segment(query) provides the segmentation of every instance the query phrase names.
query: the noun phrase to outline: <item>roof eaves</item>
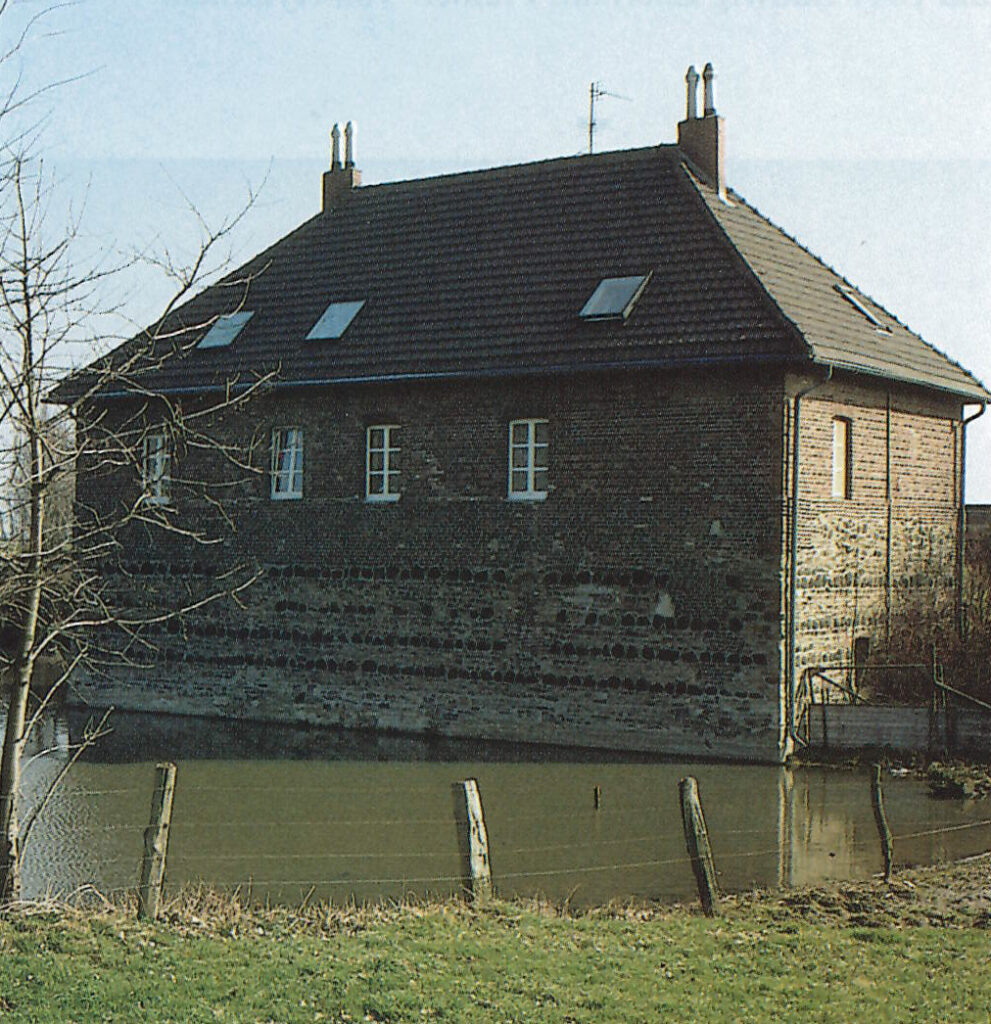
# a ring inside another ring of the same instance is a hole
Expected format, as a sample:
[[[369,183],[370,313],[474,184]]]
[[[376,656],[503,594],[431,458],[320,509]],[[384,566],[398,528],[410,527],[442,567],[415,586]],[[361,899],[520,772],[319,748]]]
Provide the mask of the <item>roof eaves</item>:
[[[825,367],[832,367],[855,373],[938,391],[963,398],[969,398],[976,404],[985,404],[991,401],[991,394],[975,377],[975,386],[969,389],[948,383],[942,384],[932,381],[922,382],[916,377],[905,374],[900,374],[887,368],[875,368],[845,360],[833,358],[825,359],[814,357],[812,361],[817,365]]]
[[[703,366],[775,365],[806,364],[812,361],[795,355],[742,353],[737,356],[691,356],[630,361],[626,360],[571,363],[527,367],[503,366],[474,370],[428,371],[283,380],[272,380],[266,388],[282,390],[301,388],[414,381],[496,379],[500,378],[546,376],[558,374],[653,369],[682,369]],[[257,386],[257,382],[234,383],[226,381],[222,383],[155,388],[154,393],[164,396],[224,392],[233,394]],[[101,392],[99,399],[130,398],[147,392],[132,390]]]

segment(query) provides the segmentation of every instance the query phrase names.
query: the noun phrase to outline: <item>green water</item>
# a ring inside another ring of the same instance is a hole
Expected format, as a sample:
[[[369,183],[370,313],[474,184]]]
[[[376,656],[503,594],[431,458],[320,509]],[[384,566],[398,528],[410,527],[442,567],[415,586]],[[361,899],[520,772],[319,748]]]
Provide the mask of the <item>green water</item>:
[[[465,778],[477,778],[483,802],[494,882],[500,895],[540,895],[594,905],[614,899],[691,899],[695,891],[685,852],[678,798],[678,780],[689,773],[698,778],[721,886],[726,892],[755,886],[786,886],[868,875],[882,867],[866,772],[616,759],[590,753],[423,741],[120,715],[117,734],[74,765],[37,826],[25,863],[26,895],[67,894],[89,885],[103,892],[136,886],[156,760],[168,758],[179,764],[166,876],[168,886],[199,882],[250,892],[253,899],[296,903],[305,897],[360,901],[459,891],[463,870],[454,786]],[[886,777],[885,800],[895,843],[895,865],[956,858],[991,848],[991,807],[983,802],[935,801],[916,780]],[[64,759],[64,752],[38,758],[30,766],[29,785],[36,794]]]

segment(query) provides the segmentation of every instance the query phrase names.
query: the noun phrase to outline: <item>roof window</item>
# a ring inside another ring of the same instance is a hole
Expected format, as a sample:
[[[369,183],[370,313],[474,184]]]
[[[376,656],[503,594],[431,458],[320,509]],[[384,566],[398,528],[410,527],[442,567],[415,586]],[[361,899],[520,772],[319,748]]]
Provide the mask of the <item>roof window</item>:
[[[241,311],[235,313],[222,315],[218,317],[196,347],[200,349],[227,347],[234,341],[254,314],[253,311]]]
[[[836,284],[833,289],[839,294],[863,316],[878,330],[891,334],[891,328],[876,317],[850,288],[842,285]]]
[[[651,273],[645,275],[602,279],[578,315],[587,320],[627,318],[649,281]]]
[[[306,340],[332,340],[341,338],[355,317],[365,304],[365,300],[334,302],[330,303],[323,314],[306,336]]]

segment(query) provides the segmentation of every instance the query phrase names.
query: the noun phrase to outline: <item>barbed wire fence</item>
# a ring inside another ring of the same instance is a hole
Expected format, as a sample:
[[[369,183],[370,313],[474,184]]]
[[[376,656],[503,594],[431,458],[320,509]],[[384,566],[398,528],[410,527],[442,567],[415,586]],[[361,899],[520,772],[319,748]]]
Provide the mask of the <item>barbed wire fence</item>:
[[[693,860],[687,842],[671,855],[671,829],[611,833],[612,826],[634,814],[641,820],[670,821],[675,804],[611,801],[600,810],[601,787],[596,786],[594,820],[603,822],[602,835],[575,834],[576,811],[565,807],[558,815],[520,807],[500,816],[496,830],[483,818],[483,846],[460,797],[468,780],[452,782],[452,810],[448,813],[416,813],[417,794],[398,786],[362,787],[373,807],[367,815],[288,817],[253,812],[250,817],[180,814],[173,818],[171,799],[163,828],[161,807],[153,808],[152,820],[143,824],[122,820],[59,823],[59,835],[67,848],[89,849],[88,863],[99,862],[95,877],[113,878],[111,885],[84,884],[71,890],[79,898],[131,900],[138,891],[158,836],[161,867],[153,909],[140,897],[146,916],[157,916],[163,889],[200,883],[251,898],[285,900],[286,890],[298,890],[299,897],[318,890],[333,902],[391,900],[411,895],[462,895],[475,899],[484,888],[476,863],[481,857],[492,889],[505,895],[541,892],[556,881],[573,889],[616,875],[632,876],[608,888],[619,898],[663,890],[687,897],[693,890]],[[712,858],[716,867],[739,876],[749,862],[786,857],[788,843],[776,834],[769,843],[768,827],[719,828],[712,832]],[[897,860],[904,865],[905,846],[935,837],[973,834],[982,851],[991,849],[991,816],[962,823],[934,824],[930,816],[899,821],[889,838]],[[245,805],[261,813],[285,794],[279,786],[182,786],[179,780],[174,791],[185,798],[207,798],[234,811]],[[76,789],[73,796],[92,801],[126,797],[131,807],[146,789],[134,786],[125,788]],[[880,835],[845,835],[843,845],[848,853],[884,854],[884,838]],[[377,813],[373,802],[376,796],[406,797],[410,814]],[[805,837],[800,851],[832,855],[837,839]],[[513,826],[529,823],[548,833],[548,841],[521,841]],[[327,798],[324,787],[294,787],[295,797]]]

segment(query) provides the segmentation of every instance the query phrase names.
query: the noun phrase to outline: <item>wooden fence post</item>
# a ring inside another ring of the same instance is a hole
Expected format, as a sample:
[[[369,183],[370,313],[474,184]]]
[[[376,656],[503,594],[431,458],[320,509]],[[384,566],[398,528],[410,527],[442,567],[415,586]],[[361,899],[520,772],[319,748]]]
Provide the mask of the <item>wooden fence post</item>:
[[[173,763],[163,763],[156,766],[156,778],[151,807],[150,822],[144,833],[144,845],[139,892],[138,917],[154,920],[159,916],[177,769]]]
[[[873,812],[879,836],[884,866],[884,881],[890,881],[892,868],[892,838],[885,815],[881,782],[881,764],[874,764],[871,789]]]
[[[472,778],[455,785],[455,791],[460,790],[461,795],[460,806],[456,808],[461,826],[462,849],[467,863],[467,886],[473,901],[478,903],[492,896],[492,884],[487,833],[477,781]]]
[[[679,780],[679,791],[683,823],[687,849],[692,865],[704,914],[709,917],[713,916],[718,908],[718,891],[715,871],[707,829],[698,792],[697,780],[690,776]]]

